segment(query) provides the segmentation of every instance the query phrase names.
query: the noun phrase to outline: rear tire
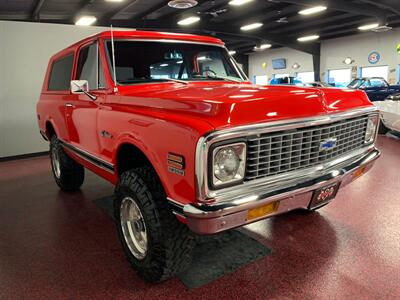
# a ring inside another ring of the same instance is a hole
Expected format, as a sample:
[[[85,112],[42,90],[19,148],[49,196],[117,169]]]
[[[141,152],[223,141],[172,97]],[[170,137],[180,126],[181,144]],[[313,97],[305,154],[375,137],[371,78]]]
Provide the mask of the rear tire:
[[[84,168],[67,155],[57,137],[53,136],[50,141],[50,155],[52,170],[53,175],[56,182],[60,189],[64,191],[75,191],[80,188],[84,181]]]
[[[169,278],[186,268],[191,263],[191,255],[195,240],[194,236],[186,226],[177,220],[168,204],[165,193],[158,177],[152,167],[143,167],[130,170],[123,173],[116,187],[115,194],[114,213],[119,237],[124,251],[132,267],[137,271],[139,276],[150,282],[159,282]]]

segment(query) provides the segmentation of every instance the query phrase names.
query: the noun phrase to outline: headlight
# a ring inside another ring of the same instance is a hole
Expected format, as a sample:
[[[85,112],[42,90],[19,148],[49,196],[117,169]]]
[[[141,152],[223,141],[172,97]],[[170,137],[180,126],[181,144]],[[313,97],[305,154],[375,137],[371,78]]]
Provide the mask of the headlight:
[[[374,141],[376,135],[376,131],[378,127],[379,123],[379,117],[378,115],[374,115],[369,117],[366,130],[365,139],[365,143],[370,143]]]
[[[212,167],[213,185],[217,187],[223,185],[232,183],[240,181],[244,178],[245,168],[246,147],[246,143],[236,143],[234,144],[227,145],[216,147],[213,151],[213,156]]]

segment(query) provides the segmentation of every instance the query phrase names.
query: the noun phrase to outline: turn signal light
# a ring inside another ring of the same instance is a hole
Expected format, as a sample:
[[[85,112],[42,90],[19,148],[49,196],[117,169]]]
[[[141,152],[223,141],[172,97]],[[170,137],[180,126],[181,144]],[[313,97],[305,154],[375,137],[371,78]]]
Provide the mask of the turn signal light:
[[[248,210],[247,219],[247,220],[251,220],[259,218],[273,213],[277,211],[279,204],[279,203],[280,202],[276,201],[263,206]]]

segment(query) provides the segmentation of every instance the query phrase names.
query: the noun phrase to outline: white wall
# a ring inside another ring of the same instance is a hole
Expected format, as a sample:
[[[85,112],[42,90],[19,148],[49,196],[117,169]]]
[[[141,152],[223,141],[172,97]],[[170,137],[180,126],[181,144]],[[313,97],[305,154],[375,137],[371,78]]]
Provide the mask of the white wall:
[[[329,40],[321,42],[321,80],[326,80],[327,69],[332,69],[351,68],[353,65],[359,67],[388,65],[391,71],[388,78],[391,83],[396,83],[399,77],[398,68],[400,61],[400,55],[396,51],[396,45],[400,43],[400,27],[384,33],[375,33],[371,32],[347,37]],[[288,73],[293,75],[297,72],[313,71],[312,59],[311,55],[287,48],[279,48],[251,54],[249,57],[249,74],[251,79],[256,75],[267,75],[270,79],[272,74],[283,73]],[[287,69],[283,70],[272,70],[272,59],[277,58],[287,58]],[[380,52],[381,59],[377,64],[373,65],[368,62],[368,55],[374,51]],[[350,66],[344,64],[343,61],[347,57],[351,57],[356,61]],[[297,70],[293,70],[292,66],[295,62],[299,63],[301,67]],[[262,67],[263,62],[267,62],[267,68]]]
[[[271,49],[249,55],[249,79],[253,81],[254,76],[267,75],[270,80],[273,74],[286,74],[288,73],[293,76],[298,72],[304,72],[313,71],[312,55],[302,52],[288,48],[280,48],[276,49]],[[272,68],[272,59],[276,59],[279,58],[286,58],[286,69],[274,70]],[[292,64],[297,63],[301,66],[297,69],[292,69]],[[266,63],[266,68],[263,67],[263,63]]]
[[[49,58],[55,53],[85,37],[107,29],[99,27],[81,27],[70,25],[64,25],[0,21],[0,157],[4,157],[37,152],[46,151],[48,147],[39,134],[36,118],[36,108]]]
[[[396,45],[400,43],[400,27],[387,32],[381,33],[377,33],[371,32],[363,34],[347,37],[323,41],[321,47],[321,72],[327,73],[328,68],[329,69],[349,68],[356,65],[358,68],[372,66],[380,66],[387,65],[392,72],[389,72],[388,80],[393,84],[397,82],[398,78],[397,70],[400,63],[400,55],[396,51]],[[368,56],[372,51],[377,51],[382,56],[378,63],[373,65],[368,62]],[[342,62],[346,57],[350,57],[356,61],[348,67]],[[322,80],[326,78],[325,76],[321,76]]]

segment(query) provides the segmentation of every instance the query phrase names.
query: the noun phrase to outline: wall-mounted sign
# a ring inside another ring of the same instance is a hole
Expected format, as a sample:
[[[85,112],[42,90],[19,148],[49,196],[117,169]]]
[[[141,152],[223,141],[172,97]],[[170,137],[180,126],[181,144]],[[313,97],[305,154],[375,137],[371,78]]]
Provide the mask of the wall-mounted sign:
[[[352,79],[353,79],[357,78],[357,74],[358,76],[357,71],[358,70],[357,66],[352,66],[351,71],[351,75]]]
[[[380,54],[376,51],[371,52],[368,56],[368,60],[370,64],[375,64],[379,62],[381,58]]]
[[[398,54],[400,54],[400,43],[398,44],[397,45],[396,49]]]

